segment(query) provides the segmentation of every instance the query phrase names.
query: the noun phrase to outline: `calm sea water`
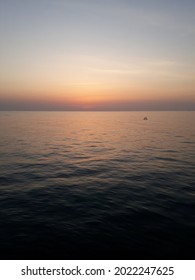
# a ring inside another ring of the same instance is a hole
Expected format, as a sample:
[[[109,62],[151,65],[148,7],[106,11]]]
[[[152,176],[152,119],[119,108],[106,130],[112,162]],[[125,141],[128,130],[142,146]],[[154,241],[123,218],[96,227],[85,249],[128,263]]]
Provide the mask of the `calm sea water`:
[[[0,250],[2,259],[141,259],[174,259],[195,258],[195,112],[0,112]],[[142,120],[145,116],[149,117],[147,121]]]

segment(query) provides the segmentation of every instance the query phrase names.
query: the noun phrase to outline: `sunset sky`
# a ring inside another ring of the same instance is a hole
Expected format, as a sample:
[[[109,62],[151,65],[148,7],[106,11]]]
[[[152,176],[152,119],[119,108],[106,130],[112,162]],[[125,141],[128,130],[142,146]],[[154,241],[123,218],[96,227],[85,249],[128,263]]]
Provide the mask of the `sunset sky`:
[[[0,110],[6,110],[191,110],[195,110],[195,0],[189,0],[59,0],[0,0],[0,37],[1,43],[0,50]]]

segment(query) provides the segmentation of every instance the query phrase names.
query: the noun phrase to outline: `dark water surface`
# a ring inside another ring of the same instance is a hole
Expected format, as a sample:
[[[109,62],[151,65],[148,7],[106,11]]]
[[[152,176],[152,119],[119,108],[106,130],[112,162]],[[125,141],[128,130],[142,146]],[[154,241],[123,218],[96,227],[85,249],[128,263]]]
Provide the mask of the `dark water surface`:
[[[10,112],[0,112],[0,245],[1,259],[195,259],[195,112]],[[148,121],[143,120],[144,115],[148,115]]]

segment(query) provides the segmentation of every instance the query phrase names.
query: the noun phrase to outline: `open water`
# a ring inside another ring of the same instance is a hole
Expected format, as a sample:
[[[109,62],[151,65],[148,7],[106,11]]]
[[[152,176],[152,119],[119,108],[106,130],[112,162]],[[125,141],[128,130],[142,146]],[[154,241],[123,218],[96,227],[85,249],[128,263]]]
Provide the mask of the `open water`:
[[[195,112],[0,112],[0,245],[1,259],[186,259],[195,259]],[[146,115],[149,120],[142,120]]]

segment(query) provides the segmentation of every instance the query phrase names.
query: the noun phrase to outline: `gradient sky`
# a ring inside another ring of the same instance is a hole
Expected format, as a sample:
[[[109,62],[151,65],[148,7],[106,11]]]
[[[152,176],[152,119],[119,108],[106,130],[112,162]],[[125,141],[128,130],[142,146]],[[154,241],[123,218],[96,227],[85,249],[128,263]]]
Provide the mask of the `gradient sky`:
[[[0,109],[35,110],[195,110],[195,0],[189,0],[58,0],[0,0],[0,38],[1,42],[0,63]]]

